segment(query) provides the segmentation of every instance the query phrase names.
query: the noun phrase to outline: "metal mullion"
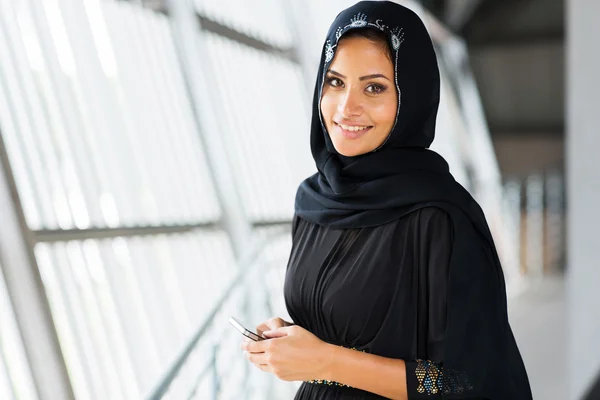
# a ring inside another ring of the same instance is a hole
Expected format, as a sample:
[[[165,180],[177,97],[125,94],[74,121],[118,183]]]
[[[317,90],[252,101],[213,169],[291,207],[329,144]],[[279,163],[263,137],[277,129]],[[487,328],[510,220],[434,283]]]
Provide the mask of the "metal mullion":
[[[73,240],[81,240],[95,238],[107,238],[137,236],[142,236],[179,233],[191,231],[197,229],[219,229],[214,221],[204,223],[181,225],[147,226],[127,227],[105,228],[98,228],[62,230],[37,230],[32,232],[35,242],[53,242]]]
[[[292,222],[292,218],[288,219],[267,220],[259,221],[255,221],[252,223],[253,229],[257,229],[275,227],[285,226],[286,227],[290,226]]]
[[[246,46],[254,48],[258,50],[268,52],[297,63],[299,62],[296,58],[295,54],[292,48],[288,48],[278,47],[265,42],[259,39],[252,37],[245,33],[225,25],[224,24],[204,15],[198,15],[198,17],[202,30],[210,32],[226,38]]]

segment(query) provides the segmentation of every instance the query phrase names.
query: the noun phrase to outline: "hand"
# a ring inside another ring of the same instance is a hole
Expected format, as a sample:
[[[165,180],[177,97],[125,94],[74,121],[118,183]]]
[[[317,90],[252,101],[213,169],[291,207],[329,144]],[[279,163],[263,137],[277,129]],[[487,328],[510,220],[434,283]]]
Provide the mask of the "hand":
[[[242,343],[242,347],[245,351],[246,357],[256,366],[263,371],[272,373],[279,378],[285,381],[303,381],[324,378],[331,363],[331,345],[321,340],[305,329],[296,325],[281,327],[274,330],[264,332],[264,336],[269,339],[256,342],[247,340]]]
[[[290,326],[294,324],[277,317],[268,320],[258,325],[256,328],[257,333],[261,336],[263,336],[263,332],[265,331],[274,330],[281,327]]]

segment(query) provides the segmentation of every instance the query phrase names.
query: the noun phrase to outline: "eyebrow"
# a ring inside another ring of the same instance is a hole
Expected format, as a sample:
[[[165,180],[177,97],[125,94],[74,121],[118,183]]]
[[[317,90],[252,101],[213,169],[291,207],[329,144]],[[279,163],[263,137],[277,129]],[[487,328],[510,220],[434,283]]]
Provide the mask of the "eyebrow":
[[[391,80],[384,75],[382,74],[371,74],[373,75],[369,75],[361,77],[358,79],[361,81],[378,78],[383,78],[389,80]],[[332,74],[341,78],[345,78],[347,77],[331,69],[330,68],[327,72]]]

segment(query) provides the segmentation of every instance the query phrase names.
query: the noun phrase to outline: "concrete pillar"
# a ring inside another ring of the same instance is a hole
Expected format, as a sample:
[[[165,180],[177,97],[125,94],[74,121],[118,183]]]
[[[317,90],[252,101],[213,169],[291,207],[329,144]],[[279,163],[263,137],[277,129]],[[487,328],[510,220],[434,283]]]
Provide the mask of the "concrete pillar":
[[[18,326],[39,399],[44,400],[64,400],[75,399],[72,390],[42,281],[33,252],[34,241],[26,223],[14,182],[0,132],[0,262],[11,302],[13,306]]]
[[[211,71],[206,61],[207,53],[203,46],[198,18],[193,0],[170,0],[166,2],[170,18],[175,43],[186,83],[193,102],[201,136],[209,163],[211,175],[222,210],[222,216],[221,225],[229,234],[236,257],[240,257],[246,247],[252,232],[252,228],[244,213],[242,201],[238,192],[235,174],[228,159],[227,144],[221,139],[219,119],[224,119],[229,117],[213,107],[211,99],[217,97],[219,93],[210,90],[213,85],[208,84],[206,77]]]
[[[568,385],[568,399],[580,399],[587,394],[596,379],[600,378],[600,161],[600,114],[598,110],[600,103],[600,46],[597,39],[600,34],[600,3],[596,0],[568,0],[566,25],[567,47],[567,186],[568,216],[567,261],[568,319],[567,323]]]

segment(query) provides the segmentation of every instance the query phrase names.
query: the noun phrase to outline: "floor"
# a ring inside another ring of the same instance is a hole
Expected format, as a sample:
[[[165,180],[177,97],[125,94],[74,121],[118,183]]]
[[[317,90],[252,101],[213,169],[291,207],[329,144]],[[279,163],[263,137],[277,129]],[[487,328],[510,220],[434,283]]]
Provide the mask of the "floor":
[[[522,294],[509,301],[509,319],[528,372],[534,399],[547,400],[567,400],[566,375],[566,334],[565,330],[566,312],[565,283],[562,276],[544,278],[539,282],[529,284],[529,288]]]

